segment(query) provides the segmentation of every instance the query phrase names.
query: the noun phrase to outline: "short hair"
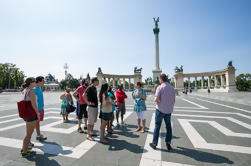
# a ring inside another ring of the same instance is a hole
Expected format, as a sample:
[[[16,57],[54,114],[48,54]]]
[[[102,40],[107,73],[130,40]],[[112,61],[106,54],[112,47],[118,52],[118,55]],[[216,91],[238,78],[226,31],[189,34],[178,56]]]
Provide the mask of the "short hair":
[[[136,85],[140,87],[142,87],[142,83],[141,82],[137,82]]]
[[[91,83],[94,83],[95,81],[99,81],[97,77],[93,77],[91,80]]]
[[[118,88],[122,90],[123,88],[123,84],[119,84],[121,85],[118,85]]]
[[[36,83],[42,82],[43,79],[44,81],[44,77],[43,76],[40,76],[36,77]]]
[[[82,79],[82,85],[84,85],[87,79]]]
[[[165,82],[169,81],[168,80],[168,79],[167,75],[163,73],[163,74],[160,75],[160,79]]]

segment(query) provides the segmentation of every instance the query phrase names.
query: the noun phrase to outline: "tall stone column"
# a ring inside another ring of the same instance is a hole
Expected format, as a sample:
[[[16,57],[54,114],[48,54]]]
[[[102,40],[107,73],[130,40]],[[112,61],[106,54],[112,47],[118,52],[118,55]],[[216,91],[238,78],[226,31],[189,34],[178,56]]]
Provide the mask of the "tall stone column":
[[[225,81],[223,73],[221,76],[221,88],[224,88],[224,83]]]
[[[208,76],[208,87],[210,90],[211,86],[211,76]]]
[[[159,33],[160,31],[158,27],[159,17],[158,17],[156,21],[154,17],[155,27],[153,30],[155,37],[155,69],[151,72],[153,72],[153,82],[155,82],[159,77],[162,71],[160,70],[159,63]]]
[[[195,77],[195,89],[197,89],[197,77]]]
[[[218,79],[216,74],[214,77],[214,83],[215,83],[214,87],[217,88],[218,84]]]
[[[129,91],[131,88],[131,78],[129,78]]]
[[[201,89],[204,89],[204,76],[202,76],[201,79]]]
[[[110,78],[108,78],[108,83],[110,86]]]
[[[115,86],[115,78],[113,78],[113,89]]]
[[[125,78],[123,78],[123,86],[125,89]]]
[[[192,88],[191,87],[190,77],[188,77],[188,89]]]

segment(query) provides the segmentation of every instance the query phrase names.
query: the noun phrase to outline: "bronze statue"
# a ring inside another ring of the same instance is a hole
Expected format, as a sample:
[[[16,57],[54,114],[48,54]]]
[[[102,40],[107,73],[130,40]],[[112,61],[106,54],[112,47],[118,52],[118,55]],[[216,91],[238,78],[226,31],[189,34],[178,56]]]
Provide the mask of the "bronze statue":
[[[175,73],[179,72],[183,72],[183,67],[182,64],[180,68],[176,66],[175,69]]]
[[[134,67],[134,73],[141,73],[142,69],[143,68],[139,68],[139,69],[136,67]]]
[[[153,19],[155,23],[155,28],[158,29],[159,16],[156,20],[155,18],[155,16]]]
[[[98,67],[98,73],[102,73],[101,67]]]
[[[229,64],[227,65],[232,67],[233,65],[232,66],[232,61],[230,61],[227,63]]]

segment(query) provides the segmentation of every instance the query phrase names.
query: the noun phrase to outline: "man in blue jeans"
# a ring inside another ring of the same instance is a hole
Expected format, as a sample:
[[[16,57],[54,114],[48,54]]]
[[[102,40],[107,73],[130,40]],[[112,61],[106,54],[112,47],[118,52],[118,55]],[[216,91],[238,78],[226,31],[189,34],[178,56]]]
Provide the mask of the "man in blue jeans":
[[[166,130],[167,130],[166,134],[166,138],[165,140],[168,151],[172,149],[171,145],[172,133],[171,119],[171,115],[173,111],[175,100],[175,91],[173,87],[167,82],[168,78],[165,74],[161,74],[159,78],[160,84],[162,84],[158,86],[156,90],[155,97],[154,101],[156,102],[155,122],[155,127],[154,132],[153,139],[152,143],[148,144],[154,149],[156,149],[157,143],[158,145],[159,134],[161,126],[162,120],[164,119],[166,126]]]

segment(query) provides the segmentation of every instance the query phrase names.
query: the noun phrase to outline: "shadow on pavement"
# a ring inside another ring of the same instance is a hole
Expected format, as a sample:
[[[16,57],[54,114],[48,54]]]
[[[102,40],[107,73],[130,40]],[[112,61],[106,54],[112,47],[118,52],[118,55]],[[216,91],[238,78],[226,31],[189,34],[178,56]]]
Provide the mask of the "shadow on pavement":
[[[197,150],[193,149],[191,149],[183,147],[177,147],[170,151],[166,150],[167,149],[161,150],[170,153],[175,153],[184,155],[194,159],[201,162],[212,163],[220,163],[233,164],[234,162],[223,156],[222,156],[215,154],[207,152]]]
[[[32,161],[34,162],[36,166],[42,166],[46,165],[51,166],[60,166],[60,165],[57,161],[53,159],[49,159],[49,157],[59,156],[57,155],[61,154],[65,155],[70,154],[73,152],[70,150],[63,150],[62,146],[54,142],[51,142],[45,141],[40,143],[45,144],[50,144],[51,146],[49,147],[45,145],[43,146],[35,146],[33,147],[39,149],[43,152],[44,152],[43,154],[36,152],[36,154],[31,157],[28,157],[27,160]]]
[[[119,151],[125,149],[131,152],[136,153],[142,153],[143,149],[142,147],[136,144],[133,144],[128,142],[124,140],[113,139],[109,144],[109,146],[108,150],[111,151]]]
[[[60,166],[60,165],[57,161],[53,159],[49,159],[49,157],[52,157],[57,155],[45,154],[37,154],[35,155],[31,158],[27,158],[27,160],[34,162],[35,166],[46,166],[44,165],[53,166]]]

